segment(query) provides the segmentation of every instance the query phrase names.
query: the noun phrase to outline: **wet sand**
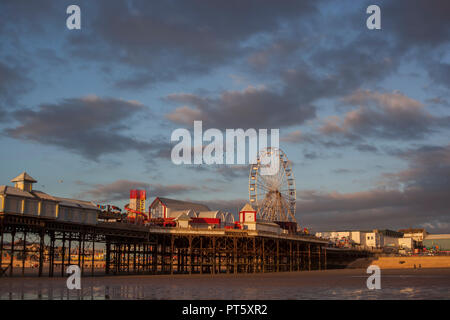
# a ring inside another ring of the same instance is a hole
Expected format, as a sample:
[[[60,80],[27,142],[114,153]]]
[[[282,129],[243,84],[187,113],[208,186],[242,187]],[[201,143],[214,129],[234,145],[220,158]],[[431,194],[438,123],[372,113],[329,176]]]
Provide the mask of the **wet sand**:
[[[0,299],[54,299],[58,300],[75,299],[177,299],[194,299],[198,300],[213,299],[249,300],[256,299],[363,299],[450,299],[450,269],[393,269],[381,270],[381,290],[367,290],[366,282],[369,275],[365,269],[343,269],[337,270],[256,274],[220,275],[173,275],[86,277],[82,278],[82,290],[68,290],[66,286],[66,278],[0,278]]]

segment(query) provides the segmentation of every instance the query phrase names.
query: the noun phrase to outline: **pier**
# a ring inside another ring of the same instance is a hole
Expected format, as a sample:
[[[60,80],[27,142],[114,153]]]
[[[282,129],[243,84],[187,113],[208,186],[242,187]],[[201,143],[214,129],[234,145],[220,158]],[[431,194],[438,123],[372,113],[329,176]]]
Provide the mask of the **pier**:
[[[113,222],[102,222],[95,225],[87,225],[54,221],[48,219],[8,214],[1,215],[0,262],[3,276],[26,276],[27,261],[34,261],[34,268],[36,276],[65,276],[66,266],[74,264],[80,266],[83,275],[164,274],[199,274],[244,273],[323,270],[328,268],[329,259],[325,240],[311,236],[288,234],[278,235],[260,231],[224,229],[213,230],[152,227]],[[95,249],[104,251],[104,258],[96,262]],[[368,252],[353,252],[354,258],[367,256]],[[332,260],[336,260],[336,253],[333,252]],[[77,252],[74,260],[72,252]]]
[[[346,250],[342,251],[327,247],[329,241],[313,236],[299,228],[281,193],[271,193],[265,206],[259,212],[247,203],[239,213],[239,221],[235,221],[231,212],[212,211],[205,205],[172,199],[156,197],[146,212],[146,190],[130,190],[130,203],[125,206],[125,215],[119,207],[98,205],[87,201],[57,197],[33,189],[33,184],[38,182],[25,172],[10,181],[15,183],[14,187],[0,185],[0,276],[64,276],[68,265],[79,265],[82,275],[160,274],[225,274],[323,270],[331,267],[340,267],[351,260],[370,255],[366,251]],[[255,188],[253,180],[251,175],[251,188]]]

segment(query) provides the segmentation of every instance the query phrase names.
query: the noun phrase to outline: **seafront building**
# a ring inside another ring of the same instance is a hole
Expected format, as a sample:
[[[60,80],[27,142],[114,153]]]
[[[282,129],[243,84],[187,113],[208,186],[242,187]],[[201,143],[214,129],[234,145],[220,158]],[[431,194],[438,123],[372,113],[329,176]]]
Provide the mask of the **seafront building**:
[[[358,247],[366,249],[386,249],[384,250],[393,249],[401,249],[410,251],[415,248],[415,240],[411,237],[404,237],[404,234],[400,232],[386,229],[383,230],[376,229],[372,230],[348,230],[338,231],[318,232],[314,235],[318,237],[328,239],[335,245],[341,247]]]
[[[446,252],[450,255],[450,234],[428,234],[423,241],[423,246],[428,249],[433,251]]]
[[[402,229],[398,230],[398,231],[403,233],[405,238],[408,237],[412,238],[415,242],[416,240],[417,247],[423,247],[423,241],[427,236],[428,235],[427,231],[423,228],[409,228],[407,229]]]
[[[321,238],[328,239],[332,245],[339,247],[357,247],[365,249],[378,249],[393,252],[413,252],[417,253],[422,252],[438,252],[441,254],[450,253],[450,234],[430,234],[424,229],[415,229],[409,228],[396,231],[386,229],[382,230],[377,229],[373,230],[350,230],[334,231],[318,232],[314,235]]]
[[[87,224],[92,225],[97,223],[97,217],[100,210],[93,202],[79,200],[59,197],[50,195],[38,190],[33,189],[33,184],[38,182],[25,172],[24,172],[10,181],[14,183],[14,187],[3,185],[0,186],[0,212],[5,212],[27,216],[39,217],[49,219],[54,219],[60,221]]]

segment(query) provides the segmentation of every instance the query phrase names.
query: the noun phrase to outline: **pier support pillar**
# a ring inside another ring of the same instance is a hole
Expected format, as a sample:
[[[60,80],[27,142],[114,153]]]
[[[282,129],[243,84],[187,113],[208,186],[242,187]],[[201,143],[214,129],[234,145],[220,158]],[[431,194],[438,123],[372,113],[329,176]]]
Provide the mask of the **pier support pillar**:
[[[14,261],[14,257],[15,243],[14,245],[15,239],[15,229],[13,229],[13,230],[11,233],[11,239],[10,256],[10,266],[9,273],[11,277],[13,275]]]
[[[266,239],[262,238],[262,271],[264,274],[265,270],[266,259],[265,252],[265,240]]]
[[[279,259],[280,261],[279,246],[279,239],[276,239],[276,271],[279,272],[280,270],[280,266]]]
[[[291,273],[293,270],[293,266],[294,268],[293,263],[294,257],[292,241],[289,241],[290,254],[289,257],[289,266]]]
[[[213,259],[212,263],[213,261],[212,270],[212,274],[215,274],[216,272],[216,239],[213,235],[212,240],[212,248],[213,252],[212,253]]]
[[[0,233],[1,231],[0,240],[0,268],[2,271],[3,264],[2,265],[3,257],[3,249],[4,235],[3,218],[4,217],[1,217],[0,226]],[[1,272],[0,274],[0,278],[3,274],[3,272]]]
[[[257,252],[256,243],[256,239],[257,238],[253,237],[253,257],[252,261],[253,265],[252,266],[253,273],[256,273],[257,271]]]
[[[26,244],[27,238],[27,232],[23,232],[23,240],[22,257],[22,276],[26,275],[25,274],[25,268],[27,253],[27,248]]]
[[[66,250],[65,245],[65,232],[63,232],[62,239],[61,259],[61,277],[64,277],[65,261]]]
[[[189,259],[189,264],[188,268],[189,270],[189,274],[192,274],[193,269],[192,256],[192,237],[190,234],[188,239],[189,243],[188,251]]]
[[[111,244],[108,240],[106,243],[106,250],[105,255],[106,253],[105,262],[105,274],[109,275],[110,271],[110,262],[111,248]]]
[[[50,241],[49,260],[49,277],[53,277],[54,271],[54,263],[55,245],[55,236],[54,232],[51,232],[50,237]]]
[[[237,274],[238,269],[237,252],[237,239],[235,236],[233,239],[233,260],[234,270],[234,274]]]
[[[321,270],[322,268],[322,261],[321,263],[322,258],[321,249],[321,245],[318,245],[318,269]]]
[[[136,261],[137,255],[137,248],[136,243],[134,243],[133,248],[133,272],[136,273],[137,271],[137,265]]]
[[[311,271],[311,246],[312,245],[308,244],[308,271]]]
[[[170,239],[171,243],[170,248],[170,274],[173,274],[173,266],[174,260],[173,262],[174,248],[174,237],[173,235],[169,236],[171,237]]]
[[[41,277],[43,272],[44,256],[44,248],[45,242],[44,244],[45,235],[44,231],[41,231],[40,233],[40,237],[39,254],[39,267],[38,276]]]
[[[82,243],[81,260],[81,274],[83,277],[84,273],[85,251],[85,235],[83,232],[82,237]]]
[[[94,276],[95,260],[95,234],[93,236],[92,243],[92,247],[91,264],[91,276]]]

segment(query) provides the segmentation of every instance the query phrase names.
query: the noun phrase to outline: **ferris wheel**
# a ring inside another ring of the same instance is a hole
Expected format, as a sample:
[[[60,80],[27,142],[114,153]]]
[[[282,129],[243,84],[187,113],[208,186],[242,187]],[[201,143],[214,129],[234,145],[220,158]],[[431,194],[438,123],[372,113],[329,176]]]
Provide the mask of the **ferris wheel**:
[[[295,216],[296,204],[296,186],[291,164],[284,152],[280,149],[272,147],[268,147],[259,152],[256,163],[251,165],[249,180],[249,196],[250,204],[255,208],[260,219],[271,221],[277,221],[296,222]],[[271,169],[268,168],[270,162]]]

